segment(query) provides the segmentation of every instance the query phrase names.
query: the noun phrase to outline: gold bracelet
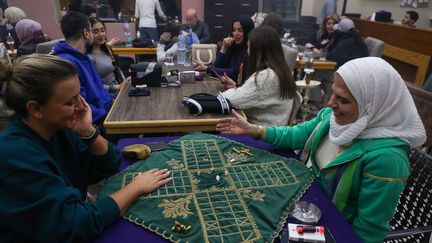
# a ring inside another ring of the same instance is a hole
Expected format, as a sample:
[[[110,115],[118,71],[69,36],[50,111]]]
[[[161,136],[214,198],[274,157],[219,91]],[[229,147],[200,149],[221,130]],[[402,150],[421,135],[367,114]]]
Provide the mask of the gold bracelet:
[[[257,133],[255,137],[257,139],[262,139],[264,128],[263,126],[259,125],[257,127]]]

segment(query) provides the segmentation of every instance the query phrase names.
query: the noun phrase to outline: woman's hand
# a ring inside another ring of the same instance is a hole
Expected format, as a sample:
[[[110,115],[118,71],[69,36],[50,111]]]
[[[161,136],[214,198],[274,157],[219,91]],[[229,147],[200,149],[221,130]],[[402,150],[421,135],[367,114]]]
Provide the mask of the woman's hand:
[[[172,178],[166,178],[170,175],[170,171],[166,169],[152,169],[146,172],[142,173],[141,173],[135,177],[131,183],[134,187],[136,187],[140,194],[147,194],[164,185],[171,181]]]
[[[115,89],[116,91],[120,91],[123,86],[127,83],[130,83],[131,81],[131,76],[130,76],[126,78],[125,79],[121,84],[117,85],[115,85]]]
[[[93,133],[95,128],[92,125],[92,112],[90,107],[88,104],[80,94],[77,106],[77,121],[75,125],[71,128],[71,130],[81,137],[87,137]]]
[[[172,37],[172,36],[169,32],[165,32],[160,36],[160,40],[161,40],[166,43],[170,41]]]
[[[228,49],[234,42],[234,38],[232,37],[227,37],[223,39],[222,47],[221,48],[220,52],[224,54],[226,54],[226,53]]]
[[[117,37],[115,37],[111,39],[107,44],[111,46],[119,45],[121,43],[121,39]]]
[[[247,120],[234,110],[232,110],[232,117],[226,118],[219,120],[217,125],[216,126],[216,130],[224,134],[246,135],[255,135],[254,132],[256,129],[254,131],[254,125],[251,124],[246,121]]]
[[[223,84],[225,89],[229,89],[237,87],[236,86],[236,82],[231,79],[225,72],[223,77],[222,75],[220,80],[222,84]]]
[[[208,67],[205,65],[199,62],[195,62],[193,63],[194,67],[194,71],[206,72]]]

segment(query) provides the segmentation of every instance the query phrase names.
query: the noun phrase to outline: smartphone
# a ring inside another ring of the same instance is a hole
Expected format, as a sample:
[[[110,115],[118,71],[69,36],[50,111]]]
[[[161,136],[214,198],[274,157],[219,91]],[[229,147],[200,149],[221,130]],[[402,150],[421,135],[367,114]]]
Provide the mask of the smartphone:
[[[222,79],[222,77],[213,67],[209,66],[209,68],[214,74],[222,83],[226,83],[226,81]]]
[[[152,150],[150,151],[157,151],[164,150],[166,147],[166,143],[162,141],[156,141],[158,142],[153,142],[145,143],[145,145],[150,146],[148,147]]]
[[[128,94],[129,97],[144,96],[150,96],[151,93],[149,89],[147,88],[140,88],[132,87]]]

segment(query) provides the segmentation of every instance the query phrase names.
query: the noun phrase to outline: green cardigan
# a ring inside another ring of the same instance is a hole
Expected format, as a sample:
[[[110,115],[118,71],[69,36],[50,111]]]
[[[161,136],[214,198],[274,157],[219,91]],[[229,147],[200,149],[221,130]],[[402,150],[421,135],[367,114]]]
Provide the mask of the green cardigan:
[[[312,135],[309,156],[311,156],[312,165],[311,172],[318,177],[320,184],[328,191],[332,178],[340,168],[341,176],[333,195],[329,194],[333,201],[361,239],[365,242],[382,242],[389,230],[389,221],[393,216],[400,194],[403,190],[410,172],[410,168],[407,153],[410,145],[396,138],[364,139],[355,140],[351,146],[332,161],[323,169],[318,168],[314,157],[321,140],[328,134],[330,125],[331,108],[324,108],[313,120],[291,127],[267,127],[265,140],[278,148],[301,149],[316,128],[316,132]]]
[[[87,184],[95,183],[117,172],[121,159],[120,154],[113,144],[109,145],[108,152],[102,156],[95,156],[90,153],[87,146],[73,133],[67,130],[58,131],[51,141],[45,141],[19,119],[14,119],[7,124],[7,128],[0,134],[0,242],[26,242],[30,241],[43,242],[87,242],[103,231],[103,229],[120,218],[120,211],[114,200],[110,196],[92,203],[85,202]]]

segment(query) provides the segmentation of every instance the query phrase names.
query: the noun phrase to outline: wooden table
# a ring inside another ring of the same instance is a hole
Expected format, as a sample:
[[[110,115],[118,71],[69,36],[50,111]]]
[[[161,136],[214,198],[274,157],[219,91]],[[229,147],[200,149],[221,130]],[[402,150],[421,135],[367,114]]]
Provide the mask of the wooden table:
[[[315,71],[316,70],[334,70],[336,66],[336,62],[332,61],[314,61],[313,63]],[[294,66],[298,69],[303,69],[305,66],[306,61],[304,60],[301,61],[297,60],[296,62],[296,66]]]
[[[145,54],[152,55],[156,55],[156,48],[145,48],[127,47],[121,47],[117,46],[112,48],[114,53],[114,54],[123,55],[138,55]]]
[[[314,60],[313,64],[314,70],[325,71],[334,71],[337,64],[336,62],[332,61],[324,61]],[[296,68],[294,77],[298,80],[300,80],[302,79],[301,75],[302,73],[302,69],[304,69],[306,62],[306,61],[304,58],[302,61],[298,60],[297,59],[295,68]]]
[[[125,84],[114,103],[104,122],[104,126],[108,134],[125,134],[148,133],[173,132],[208,131],[214,131],[218,120],[225,116],[212,114],[203,114],[196,117],[189,114],[188,110],[180,101],[183,96],[188,96],[195,93],[205,92],[216,95],[218,91],[223,91],[223,86],[217,81],[197,81],[192,83],[182,83],[181,87],[154,88],[150,88],[152,96],[129,97],[128,93],[131,88],[131,84]]]

